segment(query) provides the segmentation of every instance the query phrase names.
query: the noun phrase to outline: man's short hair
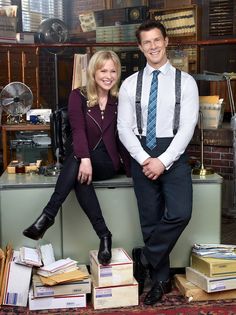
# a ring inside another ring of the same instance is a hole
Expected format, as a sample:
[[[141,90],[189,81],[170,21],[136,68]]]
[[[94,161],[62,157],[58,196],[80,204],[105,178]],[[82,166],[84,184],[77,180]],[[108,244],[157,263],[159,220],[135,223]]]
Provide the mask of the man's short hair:
[[[167,37],[166,30],[164,26],[161,22],[153,20],[146,20],[140,25],[136,31],[136,37],[139,44],[141,44],[140,32],[141,33],[143,31],[148,31],[156,28],[160,30],[164,38],[166,38]]]

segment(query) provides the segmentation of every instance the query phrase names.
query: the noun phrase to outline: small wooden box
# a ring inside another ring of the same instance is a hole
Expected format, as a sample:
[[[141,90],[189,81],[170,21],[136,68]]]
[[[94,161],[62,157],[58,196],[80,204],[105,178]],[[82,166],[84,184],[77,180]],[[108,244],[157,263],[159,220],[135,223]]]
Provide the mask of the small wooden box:
[[[23,173],[33,172],[37,172],[40,166],[41,166],[42,160],[38,160],[34,163],[30,163],[29,165],[24,165],[24,171]],[[7,165],[7,170],[8,174],[15,174],[16,172],[16,167],[18,166],[19,162],[18,160],[12,160],[8,166]]]
[[[94,281],[96,287],[105,287],[121,285],[132,284],[133,282],[133,261],[129,256],[124,249],[120,248],[113,248],[112,251],[112,259],[110,264],[106,266],[99,264],[97,257],[98,251],[94,250],[90,251],[90,271]]]

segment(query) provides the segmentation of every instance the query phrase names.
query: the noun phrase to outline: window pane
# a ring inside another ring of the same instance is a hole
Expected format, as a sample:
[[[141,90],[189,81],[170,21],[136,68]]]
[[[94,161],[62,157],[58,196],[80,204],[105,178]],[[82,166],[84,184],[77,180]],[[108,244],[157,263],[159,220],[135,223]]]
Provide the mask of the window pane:
[[[63,0],[22,0],[22,17],[23,31],[29,31],[33,32],[37,31],[38,28],[42,20],[53,17],[58,18],[61,20],[65,19],[64,18],[63,11],[64,13]]]
[[[0,6],[12,5],[11,4],[11,0],[0,0]]]

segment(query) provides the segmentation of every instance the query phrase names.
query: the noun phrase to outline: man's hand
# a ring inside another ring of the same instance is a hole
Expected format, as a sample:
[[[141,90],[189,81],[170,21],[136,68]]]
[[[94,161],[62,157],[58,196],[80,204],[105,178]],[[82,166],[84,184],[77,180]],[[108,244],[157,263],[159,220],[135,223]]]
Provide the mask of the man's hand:
[[[165,167],[161,161],[157,158],[152,158],[150,157],[144,161],[142,165],[143,167],[143,172],[149,179],[154,180],[155,180],[164,172],[165,168]]]
[[[82,182],[80,183],[85,183],[89,185],[91,183],[92,179],[92,169],[91,160],[88,158],[82,158],[81,161],[78,174],[78,181]]]

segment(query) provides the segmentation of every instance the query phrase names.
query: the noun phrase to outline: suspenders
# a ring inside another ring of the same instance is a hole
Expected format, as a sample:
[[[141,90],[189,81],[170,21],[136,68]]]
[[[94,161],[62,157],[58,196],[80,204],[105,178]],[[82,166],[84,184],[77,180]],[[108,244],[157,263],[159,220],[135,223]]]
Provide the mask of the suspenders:
[[[175,96],[176,94],[175,111],[173,125],[173,131],[174,135],[176,134],[179,126],[180,114],[180,109],[181,89],[181,71],[178,69],[176,69],[175,82]],[[140,137],[141,137],[142,133],[142,125],[141,104],[141,100],[142,86],[143,72],[144,68],[138,72],[137,82],[136,93],[136,110],[137,126]]]

